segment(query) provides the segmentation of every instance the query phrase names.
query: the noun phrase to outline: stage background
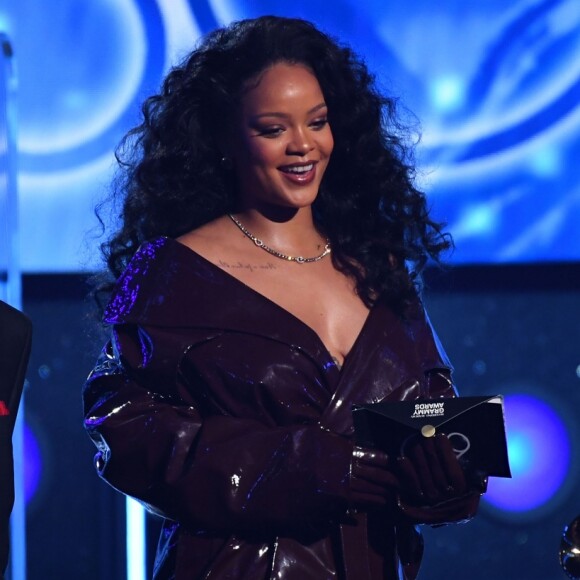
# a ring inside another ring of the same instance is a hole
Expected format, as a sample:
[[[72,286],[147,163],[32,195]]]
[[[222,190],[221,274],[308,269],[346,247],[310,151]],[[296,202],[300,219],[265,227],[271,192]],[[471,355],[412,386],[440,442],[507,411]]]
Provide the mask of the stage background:
[[[577,0],[440,0],[408,0],[401,2],[378,0],[163,0],[61,0],[57,3],[40,0],[13,0],[0,6],[0,25],[12,40],[19,69],[19,176],[22,235],[22,266],[26,272],[73,272],[93,267],[98,257],[94,236],[86,234],[96,227],[92,209],[105,194],[111,175],[114,148],[125,131],[137,122],[139,106],[144,97],[157,89],[166,70],[188,52],[202,33],[230,20],[270,13],[309,18],[363,55],[382,86],[414,114],[407,117],[423,133],[419,148],[420,182],[429,192],[435,215],[447,221],[458,245],[453,259],[456,263],[573,260],[580,258],[580,178],[580,12]]]
[[[556,557],[562,527],[580,513],[577,409],[580,396],[580,236],[576,233],[580,217],[580,15],[577,0],[475,0],[468,3],[457,0],[389,2],[382,0],[129,0],[74,1],[13,0],[0,6],[0,28],[9,34],[15,51],[19,81],[19,132],[20,254],[25,275],[23,309],[34,320],[35,336],[26,387],[28,528],[28,579],[125,579],[125,506],[122,497],[98,480],[92,467],[93,447],[81,427],[80,388],[104,340],[89,316],[84,273],[98,267],[98,227],[92,209],[105,195],[112,175],[114,147],[128,128],[138,122],[139,102],[158,87],[164,73],[188,51],[203,32],[235,19],[269,13],[308,18],[364,55],[382,87],[400,99],[406,120],[423,134],[418,147],[419,183],[427,190],[435,216],[448,222],[457,244],[448,272],[428,275],[427,302],[434,323],[456,367],[455,378],[463,394],[525,395],[545,404],[560,424],[564,439],[545,437],[548,450],[522,440],[507,415],[512,457],[519,470],[512,483],[523,498],[552,476],[547,466],[533,486],[519,486],[542,453],[565,468],[557,486],[538,506],[525,510],[500,509],[486,500],[477,519],[468,525],[427,531],[427,553],[421,578],[428,580],[498,579],[555,580],[564,578]],[[159,522],[148,520],[151,546]]]

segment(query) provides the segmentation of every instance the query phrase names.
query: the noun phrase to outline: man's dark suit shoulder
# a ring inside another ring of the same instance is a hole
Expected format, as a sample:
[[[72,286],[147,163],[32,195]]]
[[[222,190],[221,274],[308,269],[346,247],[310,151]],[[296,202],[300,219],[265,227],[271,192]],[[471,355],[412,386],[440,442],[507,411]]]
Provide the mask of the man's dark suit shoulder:
[[[32,324],[28,317],[18,310],[0,300],[0,400],[4,401],[9,409],[10,415],[14,418],[16,414],[31,346],[32,330]]]
[[[22,392],[23,384],[30,353],[32,333],[32,325],[29,319],[19,311],[0,300],[0,580],[7,565],[9,546],[8,530],[10,514],[13,506],[14,494],[12,445],[12,434]]]

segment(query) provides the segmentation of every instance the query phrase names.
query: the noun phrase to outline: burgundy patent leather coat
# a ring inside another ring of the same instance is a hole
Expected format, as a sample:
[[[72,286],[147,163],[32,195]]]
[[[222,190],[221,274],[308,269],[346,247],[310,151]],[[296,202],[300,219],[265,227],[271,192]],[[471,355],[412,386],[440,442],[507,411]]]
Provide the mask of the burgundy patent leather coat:
[[[98,448],[96,463],[99,474],[115,488],[138,499],[166,519],[159,545],[155,575],[157,579],[258,580],[366,580],[415,577],[422,550],[416,528],[396,509],[366,513],[348,511],[349,474],[353,443],[352,404],[454,395],[449,364],[423,311],[404,321],[379,302],[373,308],[341,371],[315,332],[296,317],[173,239],[161,238],[142,246],[119,281],[104,320],[113,325],[113,334],[84,390],[85,425]]]

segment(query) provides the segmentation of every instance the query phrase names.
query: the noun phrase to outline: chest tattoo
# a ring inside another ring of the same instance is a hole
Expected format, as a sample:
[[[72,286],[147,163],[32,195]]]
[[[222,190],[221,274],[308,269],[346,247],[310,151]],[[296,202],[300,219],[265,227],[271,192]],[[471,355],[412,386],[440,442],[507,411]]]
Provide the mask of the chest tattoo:
[[[278,268],[274,263],[270,262],[259,264],[239,261],[235,262],[229,262],[219,259],[218,265],[222,268],[228,270],[228,269],[237,270],[243,270],[251,272],[269,270],[275,270]]]

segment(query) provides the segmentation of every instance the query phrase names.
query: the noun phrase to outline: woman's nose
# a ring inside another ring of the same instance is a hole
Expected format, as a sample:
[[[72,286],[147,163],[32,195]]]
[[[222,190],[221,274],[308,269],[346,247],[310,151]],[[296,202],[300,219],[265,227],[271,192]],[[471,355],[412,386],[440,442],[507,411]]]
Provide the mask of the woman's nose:
[[[305,155],[313,149],[314,147],[313,141],[307,130],[298,129],[292,132],[292,138],[289,143],[287,148],[289,154],[294,154]]]

